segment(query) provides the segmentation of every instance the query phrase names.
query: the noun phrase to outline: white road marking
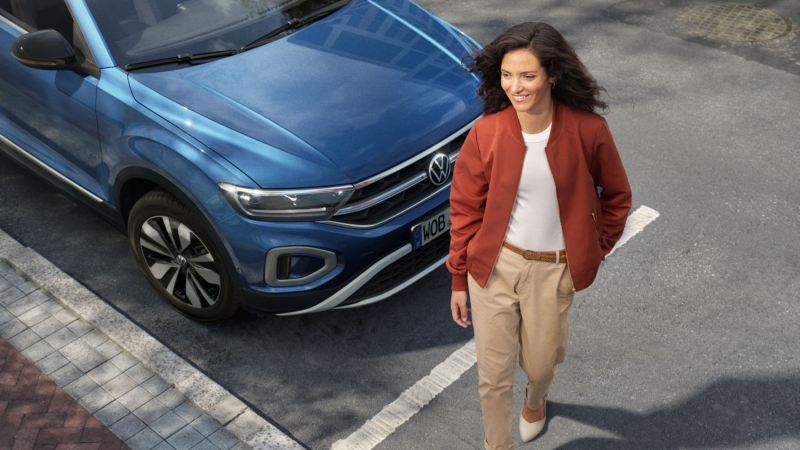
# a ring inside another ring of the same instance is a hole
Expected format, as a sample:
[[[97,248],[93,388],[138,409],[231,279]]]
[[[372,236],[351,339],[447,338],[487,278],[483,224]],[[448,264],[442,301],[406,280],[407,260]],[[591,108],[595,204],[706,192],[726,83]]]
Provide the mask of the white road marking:
[[[345,439],[336,442],[332,445],[331,450],[370,450],[392,433],[401,425],[407,421],[447,387],[455,381],[476,363],[475,344],[473,339],[448,357],[444,362],[438,365],[425,377],[401,394],[399,398],[385,407],[374,417],[368,421],[358,430]]]
[[[631,238],[643,230],[645,226],[652,222],[661,215],[660,213],[653,209],[646,206],[640,206],[637,210],[628,217],[625,228],[621,237],[615,246],[607,256],[609,256],[614,253],[614,251],[626,243]]]
[[[333,444],[330,450],[371,450],[417,413],[434,398],[476,363],[475,343],[473,339],[448,357],[445,361],[438,365],[425,377],[401,394],[399,398],[383,408],[380,412],[348,437]],[[661,214],[646,206],[642,206],[629,216],[622,236],[610,253],[623,245],[634,236],[643,230],[645,226],[654,221]]]

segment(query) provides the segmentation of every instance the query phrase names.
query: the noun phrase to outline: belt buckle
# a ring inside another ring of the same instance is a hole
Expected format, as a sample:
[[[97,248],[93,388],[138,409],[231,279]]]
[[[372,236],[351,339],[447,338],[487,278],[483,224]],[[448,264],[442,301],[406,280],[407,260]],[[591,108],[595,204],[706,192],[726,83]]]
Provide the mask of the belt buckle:
[[[524,250],[522,255],[525,259],[530,260],[536,260],[539,252],[530,251],[528,250]]]

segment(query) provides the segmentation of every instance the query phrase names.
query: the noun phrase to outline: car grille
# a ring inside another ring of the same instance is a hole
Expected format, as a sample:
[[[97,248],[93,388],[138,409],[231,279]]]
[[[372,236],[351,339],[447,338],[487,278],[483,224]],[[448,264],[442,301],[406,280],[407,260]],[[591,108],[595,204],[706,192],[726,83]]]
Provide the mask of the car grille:
[[[354,304],[369,298],[374,297],[388,291],[411,278],[448,254],[451,235],[447,232],[439,236],[422,247],[402,257],[382,270],[339,306],[344,306]]]
[[[354,228],[371,228],[376,227],[404,213],[449,187],[452,179],[452,166],[472,124],[472,122],[456,133],[412,159],[382,173],[356,184],[356,190],[347,202],[327,223]],[[450,175],[443,184],[434,184],[429,177],[428,170],[433,158],[442,152],[450,161]]]

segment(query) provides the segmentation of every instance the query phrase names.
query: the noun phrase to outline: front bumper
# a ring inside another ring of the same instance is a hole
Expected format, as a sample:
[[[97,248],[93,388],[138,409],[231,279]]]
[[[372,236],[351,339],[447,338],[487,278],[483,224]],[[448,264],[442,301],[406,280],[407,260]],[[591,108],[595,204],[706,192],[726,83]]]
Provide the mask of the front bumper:
[[[318,312],[334,308],[347,308],[369,304],[388,298],[445,263],[449,252],[449,233],[445,233],[417,250],[412,250],[410,231],[413,225],[439,212],[448,206],[449,193],[449,189],[393,221],[377,228],[366,230],[358,230],[326,224],[312,223],[293,224],[255,223],[240,217],[234,217],[222,224],[222,230],[235,254],[240,284],[238,290],[240,303],[248,312],[287,315]],[[338,265],[333,272],[307,285],[284,288],[267,285],[264,278],[264,258],[271,248],[298,245],[322,248],[337,253]]]
[[[449,233],[446,233],[424,247],[414,251],[410,243],[396,250],[368,268],[338,291],[313,307],[304,310],[280,315],[291,315],[318,312],[333,308],[349,308],[367,305],[386,299],[412,284],[446,262],[449,255]]]
[[[275,308],[279,304],[288,304],[294,307],[311,302],[316,304],[302,310],[279,313],[277,315],[293,315],[319,312],[334,308],[351,308],[371,304],[388,298],[417,281],[446,262],[448,256],[449,234],[444,234],[439,242],[431,242],[429,250],[424,248],[414,251],[410,243],[399,248],[378,261],[344,284],[340,288],[310,292],[302,295],[292,294],[286,297],[266,294],[251,290],[242,290],[241,293],[244,297],[242,302],[248,312],[259,313],[275,313]],[[258,306],[270,305],[266,310]]]

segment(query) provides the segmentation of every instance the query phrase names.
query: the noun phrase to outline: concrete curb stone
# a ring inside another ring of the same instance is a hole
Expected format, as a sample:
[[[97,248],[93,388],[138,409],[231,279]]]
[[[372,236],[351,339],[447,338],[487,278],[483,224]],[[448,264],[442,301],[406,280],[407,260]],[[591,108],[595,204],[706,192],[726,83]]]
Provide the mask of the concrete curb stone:
[[[166,347],[65,273],[30,248],[24,247],[0,229],[0,334],[106,425],[126,438],[125,442],[134,450],[176,450],[281,449],[292,450],[304,448],[253,411],[240,400]],[[139,392],[144,398],[128,395],[134,391]],[[192,427],[197,422],[199,430]]]

